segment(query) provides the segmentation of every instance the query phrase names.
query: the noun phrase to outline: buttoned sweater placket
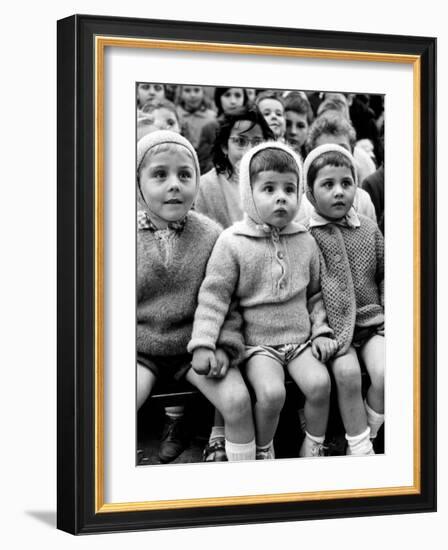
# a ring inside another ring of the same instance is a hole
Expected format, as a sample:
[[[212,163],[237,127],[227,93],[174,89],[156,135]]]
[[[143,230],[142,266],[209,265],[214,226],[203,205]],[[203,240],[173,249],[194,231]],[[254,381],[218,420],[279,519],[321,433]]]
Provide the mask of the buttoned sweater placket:
[[[280,237],[277,231],[271,231],[271,240],[273,244],[275,253],[275,259],[281,269],[281,274],[277,281],[278,294],[286,293],[287,281],[287,271],[285,257],[286,256],[284,248],[280,243]]]

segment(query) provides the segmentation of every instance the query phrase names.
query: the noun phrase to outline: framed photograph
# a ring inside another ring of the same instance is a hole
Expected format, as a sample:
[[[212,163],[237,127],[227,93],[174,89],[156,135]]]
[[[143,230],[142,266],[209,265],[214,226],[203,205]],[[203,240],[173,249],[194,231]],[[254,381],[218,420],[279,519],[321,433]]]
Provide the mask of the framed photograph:
[[[58,22],[58,528],[73,534],[299,520],[436,511],[436,151],[436,39],[430,38],[77,15]],[[284,193],[281,210],[266,211],[256,194],[267,173],[270,193]],[[267,386],[282,388],[273,413],[265,414],[262,404]],[[327,283],[343,258],[335,306]],[[326,204],[327,172],[341,198]],[[338,236],[342,252],[327,247],[327,233]],[[203,335],[221,314],[214,341]],[[255,255],[258,246],[268,246],[274,253]],[[213,305],[224,292],[228,298],[223,307]],[[227,259],[239,256],[234,273]],[[256,216],[246,201],[252,195]],[[278,277],[278,297],[271,298]],[[301,292],[295,288],[307,273]]]

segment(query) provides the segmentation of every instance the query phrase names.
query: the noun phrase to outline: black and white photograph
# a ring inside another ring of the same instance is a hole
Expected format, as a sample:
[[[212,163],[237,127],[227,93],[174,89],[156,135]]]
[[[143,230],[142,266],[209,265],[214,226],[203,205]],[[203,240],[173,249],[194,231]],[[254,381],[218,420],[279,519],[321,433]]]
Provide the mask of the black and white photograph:
[[[137,466],[208,462],[230,462],[348,456],[365,457],[385,453],[385,372],[384,235],[385,231],[384,162],[385,96],[367,91],[278,89],[211,86],[184,83],[136,82],[136,90],[136,462]]]

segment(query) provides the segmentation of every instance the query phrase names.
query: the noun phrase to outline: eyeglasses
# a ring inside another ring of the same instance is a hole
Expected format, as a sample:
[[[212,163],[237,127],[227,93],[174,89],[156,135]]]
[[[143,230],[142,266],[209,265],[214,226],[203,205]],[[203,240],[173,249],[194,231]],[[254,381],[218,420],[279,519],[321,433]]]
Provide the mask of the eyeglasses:
[[[254,147],[262,143],[264,140],[263,138],[257,137],[251,139],[241,135],[239,136],[232,136],[228,139],[238,147],[241,148],[245,148],[249,146],[250,145]]]

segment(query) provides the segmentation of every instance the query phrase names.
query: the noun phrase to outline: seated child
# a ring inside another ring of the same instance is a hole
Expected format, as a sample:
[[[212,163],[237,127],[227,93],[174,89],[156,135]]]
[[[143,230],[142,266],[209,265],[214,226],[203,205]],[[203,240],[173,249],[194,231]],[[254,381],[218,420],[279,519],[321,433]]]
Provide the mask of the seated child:
[[[274,458],[273,440],[285,398],[285,368],[305,395],[306,434],[299,456],[318,456],[322,454],[329,409],[330,378],[324,363],[336,350],[336,342],[330,338],[332,332],[326,324],[326,316],[320,294],[318,247],[306,229],[293,221],[302,195],[302,180],[300,160],[290,147],[279,142],[264,142],[246,152],[240,164],[240,187],[245,218],[223,231],[218,239],[209,261],[205,278],[200,290],[192,337],[187,349],[193,353],[193,367],[197,370],[208,369],[213,360],[219,334],[232,297],[236,296],[242,310],[246,348],[245,377],[254,391],[256,400],[254,412],[258,460]]]
[[[304,165],[304,176],[307,196],[314,208],[309,223],[311,232],[319,246],[322,255],[321,274],[322,293],[329,323],[338,342],[338,351],[331,363],[337,386],[339,405],[348,443],[347,454],[360,455],[374,454],[371,439],[375,438],[384,420],[384,246],[383,237],[376,223],[355,211],[353,205],[357,184],[356,166],[353,156],[343,147],[333,144],[326,144],[313,149],[306,158]],[[371,384],[364,403],[361,392],[361,371],[357,353],[361,356],[370,377]]]
[[[199,288],[205,273],[206,265],[220,230],[218,225],[204,216],[190,210],[198,190],[200,177],[197,156],[191,144],[179,134],[162,130],[145,135],[137,144],[137,182],[139,203],[137,241],[137,408],[141,406],[150,394],[158,378],[185,379],[199,389],[223,415],[225,423],[226,453],[229,460],[255,459],[255,444],[250,397],[238,368],[228,368],[229,362],[236,363],[243,349],[240,333],[232,324],[235,320],[229,317],[218,337],[217,346],[210,359],[211,369],[203,370],[191,368],[191,357],[186,348],[190,339]]]

